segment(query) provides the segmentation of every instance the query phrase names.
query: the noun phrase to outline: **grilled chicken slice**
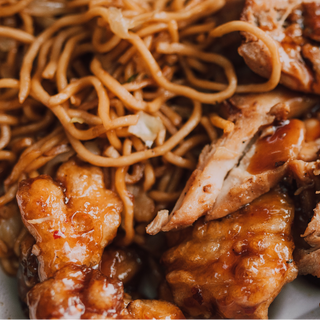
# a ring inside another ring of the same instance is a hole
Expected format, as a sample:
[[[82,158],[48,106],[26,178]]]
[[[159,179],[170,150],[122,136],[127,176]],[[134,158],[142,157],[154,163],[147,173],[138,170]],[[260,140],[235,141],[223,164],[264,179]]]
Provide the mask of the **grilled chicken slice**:
[[[286,174],[289,161],[296,158],[301,148],[304,137],[304,123],[298,120],[292,119],[281,123],[277,126],[268,127],[262,132],[262,136],[250,148],[237,167],[233,168],[224,182],[223,186],[211,211],[206,214],[206,220],[210,220],[217,219],[235,211],[244,205],[249,203],[275,186]]]
[[[50,176],[40,176],[34,179],[25,180],[21,182],[17,194],[17,198],[21,213],[23,222],[37,242],[33,247],[32,252],[37,258],[39,262],[39,276],[41,281],[53,275],[55,271],[70,263],[92,267],[99,264],[104,247],[113,240],[120,224],[120,214],[122,210],[122,203],[115,193],[105,188],[102,170],[96,167],[84,165],[79,165],[72,159],[61,166],[57,173],[57,180],[53,181]]]
[[[297,275],[297,269],[292,257],[294,246],[291,234],[291,229],[294,213],[294,206],[286,194],[278,189],[264,195],[238,211],[219,220],[204,222],[202,218],[194,225],[193,229],[185,239],[164,254],[163,259],[166,270],[166,279],[173,292],[174,301],[186,315],[195,318],[267,318],[268,308],[270,304],[280,291],[284,284],[293,280]]]
[[[191,176],[184,189],[172,212],[169,216],[167,211],[160,211],[154,221],[148,226],[147,231],[150,234],[155,234],[161,230],[166,231],[183,227],[190,225],[200,217],[208,212],[213,206],[222,188],[225,178],[230,170],[236,166],[249,144],[261,127],[272,123],[277,116],[283,117],[283,110],[287,110],[290,115],[298,115],[301,111],[311,107],[316,103],[314,99],[302,99],[295,94],[280,88],[271,92],[263,94],[237,95],[229,100],[232,110],[229,119],[235,122],[235,126],[234,131],[225,134],[215,143],[205,148],[200,156],[198,166]],[[292,111],[288,110],[292,107]]]
[[[320,161],[310,162],[306,162],[297,160],[290,163],[289,168],[295,179],[299,188],[296,193],[299,198],[299,204],[300,208],[295,219],[296,249],[294,253],[294,258],[297,263],[300,275],[311,274],[320,278],[320,194],[316,192],[320,191]]]
[[[319,65],[320,59],[320,0],[247,0],[242,15],[241,19],[261,28],[276,41],[279,51],[282,71],[280,83],[292,89],[306,92],[320,94],[320,69]],[[264,77],[269,77],[272,68],[271,64],[270,53],[264,44],[254,36],[248,33],[243,33],[245,40],[239,48],[239,53],[244,59],[247,65],[255,72]]]

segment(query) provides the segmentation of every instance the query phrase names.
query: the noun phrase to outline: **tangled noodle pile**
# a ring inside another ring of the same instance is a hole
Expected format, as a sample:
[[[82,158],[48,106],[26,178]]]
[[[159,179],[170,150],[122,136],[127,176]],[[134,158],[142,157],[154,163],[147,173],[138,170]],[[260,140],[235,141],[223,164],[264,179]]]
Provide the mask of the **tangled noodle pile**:
[[[190,172],[195,168],[200,150],[207,143],[216,139],[220,129],[231,130],[233,124],[217,115],[217,104],[232,96],[236,92],[260,92],[272,90],[279,82],[280,68],[278,52],[273,41],[262,31],[247,22],[234,21],[215,27],[220,23],[214,13],[225,5],[225,0],[90,0],[75,0],[71,1],[55,0],[0,0],[0,125],[1,129],[0,148],[0,173],[4,183],[3,194],[0,198],[0,217],[8,221],[8,226],[15,235],[12,247],[8,246],[6,239],[0,240],[0,255],[3,267],[10,274],[16,274],[19,243],[27,231],[21,228],[16,206],[12,201],[15,197],[19,181],[42,174],[54,175],[58,165],[76,154],[82,160],[97,166],[103,167],[107,186],[118,193],[124,204],[122,227],[126,234],[121,240],[122,246],[134,242],[143,244],[146,224],[151,221],[157,210],[167,207],[177,199]],[[216,38],[233,31],[247,31],[261,39],[272,53],[272,72],[269,80],[264,84],[238,85],[234,65],[224,56],[213,52],[212,48],[217,44]],[[132,200],[131,193],[135,195],[135,208]]]

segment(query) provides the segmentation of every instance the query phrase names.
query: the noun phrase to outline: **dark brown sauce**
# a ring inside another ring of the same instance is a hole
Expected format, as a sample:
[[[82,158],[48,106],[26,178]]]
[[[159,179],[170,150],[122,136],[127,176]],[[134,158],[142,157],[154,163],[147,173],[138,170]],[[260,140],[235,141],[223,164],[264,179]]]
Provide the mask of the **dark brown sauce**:
[[[268,170],[274,169],[284,164],[288,160],[296,155],[304,137],[304,124],[300,120],[295,119],[285,122],[281,125],[276,127],[275,132],[271,135],[263,138],[258,141],[256,147],[256,151],[251,160],[247,170],[250,174],[259,174]]]

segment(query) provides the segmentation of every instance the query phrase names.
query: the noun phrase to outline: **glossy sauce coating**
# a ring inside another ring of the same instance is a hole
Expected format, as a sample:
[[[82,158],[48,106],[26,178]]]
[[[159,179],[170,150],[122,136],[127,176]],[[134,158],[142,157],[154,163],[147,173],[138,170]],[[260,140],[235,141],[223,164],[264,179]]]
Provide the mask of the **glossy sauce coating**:
[[[57,272],[54,277],[36,285],[29,292],[27,296],[30,319],[50,319],[54,318],[58,319],[69,318],[79,319],[100,318],[117,318],[124,307],[123,300],[123,291],[122,282],[115,280],[109,280],[98,271],[84,266],[68,265]]]
[[[125,284],[129,282],[141,269],[142,262],[140,258],[137,253],[129,248],[122,249],[120,248],[108,247],[103,253],[100,267],[100,271],[106,276],[111,279],[117,279],[121,281]]]
[[[294,211],[293,205],[289,199],[278,190],[264,195],[242,209],[221,219],[206,223],[200,219],[195,225],[191,234],[180,244],[172,248],[164,254],[163,259],[166,269],[166,279],[173,292],[174,301],[186,315],[193,317],[258,318],[267,318],[268,308],[270,304],[286,282],[292,281],[297,276],[297,270],[292,258],[292,253],[294,246],[291,235],[291,227]]]
[[[302,144],[304,136],[304,124],[300,120],[294,119],[285,122],[279,126],[275,127],[275,132],[271,135],[258,140],[255,153],[252,158],[248,167],[247,171],[252,174],[258,174],[268,170],[274,169],[282,165],[296,155],[298,149]]]
[[[101,169],[93,166],[81,166],[72,160],[60,166],[57,175],[57,181],[53,181],[49,176],[40,176],[34,179],[25,180],[20,183],[17,198],[24,224],[37,241],[31,252],[39,259],[39,276],[41,281],[53,275],[55,271],[70,263],[81,265],[94,266],[99,264],[104,247],[115,237],[120,221],[120,214],[122,210],[122,203],[115,193],[105,188]]]
[[[122,281],[110,279],[97,270],[83,266],[71,265],[67,265],[55,273],[54,277],[36,285],[29,291],[27,298],[29,309],[29,314],[31,319],[64,319],[68,318],[79,319],[166,319],[185,319],[183,313],[173,304],[165,301],[149,300],[139,300],[131,301],[127,307],[124,301],[124,294]]]

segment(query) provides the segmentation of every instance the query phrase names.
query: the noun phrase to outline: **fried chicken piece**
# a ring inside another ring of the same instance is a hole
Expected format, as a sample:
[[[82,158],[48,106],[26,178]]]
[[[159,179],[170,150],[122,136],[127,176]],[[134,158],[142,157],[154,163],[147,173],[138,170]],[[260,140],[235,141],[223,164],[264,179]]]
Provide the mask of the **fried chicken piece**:
[[[124,249],[112,247],[108,247],[103,253],[100,267],[100,271],[106,276],[111,279],[117,279],[121,281],[125,284],[129,282],[140,270],[142,265],[142,262],[138,254],[133,250],[129,248]]]
[[[103,319],[107,318],[120,319],[148,319],[152,318],[161,319],[183,319],[184,317],[181,311],[171,303],[152,300],[138,300],[131,302],[127,309],[124,300],[124,294],[122,282],[118,280],[108,278],[99,271],[85,266],[79,266],[70,264],[57,271],[53,277],[42,282],[34,286],[29,292],[27,296],[30,316],[31,319],[63,319],[67,318],[80,319]]]
[[[114,239],[120,223],[120,214],[122,210],[122,203],[115,193],[106,189],[103,180],[103,174],[100,168],[86,165],[79,165],[72,159],[61,166],[57,173],[57,180],[53,181],[50,176],[40,176],[34,179],[25,180],[21,182],[17,194],[17,198],[24,224],[37,241],[33,247],[32,252],[37,258],[39,262],[39,276],[41,281],[53,275],[55,271],[70,263],[92,267],[99,264],[104,247]]]
[[[299,208],[297,216],[295,219],[296,249],[294,253],[294,257],[299,269],[299,274],[311,274],[320,278],[320,195],[316,192],[320,190],[320,161],[312,162],[306,162],[297,160],[290,163],[290,170],[294,177],[299,188],[296,193],[299,198]]]
[[[292,160],[296,158],[301,149],[304,138],[305,127],[301,120],[293,119],[281,123],[264,129],[261,136],[251,147],[242,159],[237,167],[233,168],[224,182],[223,186],[211,211],[207,212],[206,219],[207,221],[223,217],[237,210],[244,205],[249,203],[275,186],[284,176],[287,172],[288,163]]]
[[[280,82],[291,89],[312,93],[320,94],[320,47],[318,42],[320,41],[320,13],[319,15],[320,4],[319,0],[310,1],[296,0],[247,0],[242,15],[241,19],[259,27],[263,30],[275,40],[278,46],[282,71]],[[244,59],[247,65],[255,72],[264,77],[269,77],[272,68],[271,64],[270,53],[264,44],[254,36],[248,33],[243,33],[245,40],[239,48],[239,53]]]
[[[180,309],[171,303],[166,301],[152,300],[134,300],[128,305],[127,309],[130,315],[134,319],[186,319]]]
[[[305,99],[305,102],[295,94],[282,89],[278,89],[264,94],[237,95],[229,100],[229,104],[231,104],[234,111],[230,115],[229,120],[235,122],[235,126],[232,132],[223,134],[220,139],[209,147],[205,147],[199,159],[198,166],[189,179],[170,216],[167,211],[160,211],[154,221],[148,226],[147,231],[150,234],[155,234],[161,230],[167,231],[183,227],[190,225],[201,216],[211,210],[223,186],[225,178],[230,170],[236,166],[254,137],[262,126],[273,123],[274,119],[279,117],[283,117],[284,110],[287,110],[286,116],[296,115],[299,113],[296,104],[300,104],[301,109],[309,108],[315,104],[314,99]],[[291,105],[293,110],[291,114],[290,109]]]
[[[276,189],[262,196],[238,211],[219,220],[205,222],[201,219],[194,225],[193,230],[185,240],[165,253],[163,259],[166,269],[166,279],[172,290],[175,302],[186,315],[198,318],[202,317],[247,318],[267,318],[268,308],[285,283],[292,281],[297,275],[297,269],[292,257],[294,246],[291,234],[291,228],[294,212],[294,207],[287,195],[280,190]]]
[[[53,277],[45,281],[34,286],[29,292],[27,296],[30,319],[50,319],[54,318],[58,319],[69,318],[79,319],[102,318],[116,318],[120,316],[121,312],[124,308],[123,295],[123,287],[121,282],[117,280],[109,280],[98,271],[84,266],[79,266],[70,264],[57,271]]]

